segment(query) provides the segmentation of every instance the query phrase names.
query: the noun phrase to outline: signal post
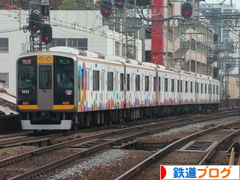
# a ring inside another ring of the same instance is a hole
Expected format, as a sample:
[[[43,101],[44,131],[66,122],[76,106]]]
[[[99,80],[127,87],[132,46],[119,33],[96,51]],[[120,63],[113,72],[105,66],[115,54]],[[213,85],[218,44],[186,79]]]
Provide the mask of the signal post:
[[[44,49],[48,50],[48,44],[51,43],[52,39],[52,29],[50,25],[50,21],[49,14],[50,16],[49,5],[49,0],[39,0],[39,3],[33,4],[33,9],[30,10],[30,14],[29,19],[28,29],[30,32],[31,33],[30,38],[30,51],[41,51]]]

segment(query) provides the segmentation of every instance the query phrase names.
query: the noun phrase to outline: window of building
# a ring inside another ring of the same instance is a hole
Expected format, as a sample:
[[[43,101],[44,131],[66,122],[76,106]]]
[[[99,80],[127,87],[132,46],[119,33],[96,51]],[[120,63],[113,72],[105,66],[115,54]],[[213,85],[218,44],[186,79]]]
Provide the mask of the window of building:
[[[98,91],[99,89],[99,71],[93,70],[93,91]]]
[[[113,91],[113,72],[108,72],[107,75],[107,81],[108,87],[107,85],[108,89],[106,90],[110,91]]]
[[[9,49],[8,42],[8,38],[0,38],[0,53],[8,53]]]
[[[6,82],[3,83],[3,87],[5,88],[8,88],[9,86],[9,73],[0,73],[0,79]]]
[[[86,38],[79,39],[77,38],[63,39],[65,38],[54,38],[51,43],[51,45],[52,47],[57,46],[63,46],[72,47],[77,49],[88,50],[88,39]]]
[[[115,42],[115,55],[119,56],[120,54],[120,43],[116,41]]]

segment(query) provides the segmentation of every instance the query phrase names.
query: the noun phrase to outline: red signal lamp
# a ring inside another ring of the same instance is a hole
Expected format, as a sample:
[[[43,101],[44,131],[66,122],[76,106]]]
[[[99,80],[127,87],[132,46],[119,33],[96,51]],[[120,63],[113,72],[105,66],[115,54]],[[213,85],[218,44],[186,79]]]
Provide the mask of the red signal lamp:
[[[105,14],[109,14],[111,12],[107,10],[104,10],[103,13]]]
[[[188,11],[184,11],[185,16],[186,15],[189,15],[191,13]]]

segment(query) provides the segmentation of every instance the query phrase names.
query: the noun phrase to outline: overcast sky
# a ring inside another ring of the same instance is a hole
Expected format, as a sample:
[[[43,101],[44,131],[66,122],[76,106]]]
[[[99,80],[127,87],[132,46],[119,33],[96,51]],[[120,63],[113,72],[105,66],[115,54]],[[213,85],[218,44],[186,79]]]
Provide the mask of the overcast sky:
[[[219,4],[223,2],[225,3],[223,4],[231,4],[231,0],[205,0],[205,2],[201,1],[202,4],[207,3],[205,4],[215,3],[219,3]],[[240,9],[240,0],[232,0],[232,4],[236,4],[236,9]]]

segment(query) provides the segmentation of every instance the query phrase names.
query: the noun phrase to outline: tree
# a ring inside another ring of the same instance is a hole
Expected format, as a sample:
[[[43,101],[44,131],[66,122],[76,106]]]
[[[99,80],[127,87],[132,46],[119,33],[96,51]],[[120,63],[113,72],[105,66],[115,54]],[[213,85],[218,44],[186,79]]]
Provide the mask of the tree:
[[[92,10],[99,9],[100,5],[99,7],[99,1],[97,1],[95,5],[93,2],[93,0],[63,0],[62,5],[61,3],[61,8],[59,9],[64,10]]]

